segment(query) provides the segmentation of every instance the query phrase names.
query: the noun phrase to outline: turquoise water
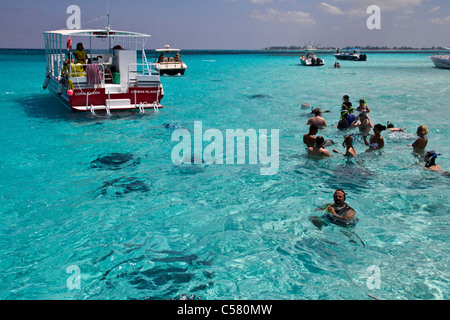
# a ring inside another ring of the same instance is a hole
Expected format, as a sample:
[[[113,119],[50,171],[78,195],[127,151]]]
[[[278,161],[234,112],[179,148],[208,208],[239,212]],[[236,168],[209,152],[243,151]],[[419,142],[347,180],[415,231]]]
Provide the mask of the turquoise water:
[[[406,145],[414,142],[416,127],[425,123],[430,130],[428,148],[442,153],[437,162],[445,170],[450,171],[448,113],[450,97],[449,71],[435,69],[427,54],[369,54],[367,62],[341,62],[341,69],[333,69],[334,57],[324,54],[327,66],[320,68],[301,67],[297,54],[227,54],[216,52],[200,52],[183,55],[189,69],[183,77],[163,77],[165,108],[159,112],[114,114],[110,116],[71,113],[41,88],[45,70],[45,59],[40,53],[0,52],[0,120],[0,177],[0,299],[171,299],[186,295],[206,300],[227,299],[373,299],[449,299],[449,285],[449,178],[439,173],[421,170],[418,159]],[[261,164],[174,165],[170,154],[177,142],[171,141],[171,134],[179,127],[194,133],[194,121],[201,121],[204,130],[251,129],[279,129],[279,169],[276,175],[260,175]],[[331,125],[337,125],[341,97],[347,93],[353,103],[364,96],[371,109],[373,123],[391,122],[407,131],[401,134],[382,133],[387,145],[381,152],[365,153],[366,148],[360,140],[355,142],[358,160],[348,161],[338,154],[327,160],[314,160],[306,157],[302,137],[308,130],[305,124],[309,116],[300,106],[302,101],[332,112],[323,114],[330,126],[319,134],[338,143],[334,148],[344,151],[341,145],[343,134]],[[319,230],[310,222],[309,217],[323,214],[315,208],[331,202],[335,188],[345,188],[348,202],[356,210],[359,223],[351,229],[330,225]],[[379,286],[370,286],[373,274],[367,271],[372,266],[378,267]],[[74,287],[73,276],[79,276],[79,286]],[[72,266],[79,268],[73,275],[68,269]]]

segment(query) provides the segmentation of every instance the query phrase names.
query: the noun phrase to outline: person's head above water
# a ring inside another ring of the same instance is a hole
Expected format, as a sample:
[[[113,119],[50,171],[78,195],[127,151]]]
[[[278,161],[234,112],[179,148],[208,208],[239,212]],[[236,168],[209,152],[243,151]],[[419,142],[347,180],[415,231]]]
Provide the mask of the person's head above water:
[[[323,147],[324,142],[324,138],[321,136],[317,136],[316,138],[315,147],[321,148],[322,147]]]
[[[434,150],[431,150],[427,152],[424,157],[425,165],[426,168],[428,168],[432,166],[436,165],[435,161],[437,157],[441,155],[441,154],[436,153]]]
[[[343,145],[345,148],[348,144],[348,146],[352,146],[353,142],[354,139],[352,135],[346,135],[344,138]]]
[[[426,125],[422,125],[417,128],[417,135],[420,136],[426,136],[429,132],[429,130],[428,130]]]
[[[340,206],[344,205],[346,199],[346,195],[344,190],[342,189],[336,189],[333,196],[335,204]]]
[[[311,124],[309,130],[309,134],[315,135],[315,133],[316,135],[319,129],[317,125],[313,124]]]

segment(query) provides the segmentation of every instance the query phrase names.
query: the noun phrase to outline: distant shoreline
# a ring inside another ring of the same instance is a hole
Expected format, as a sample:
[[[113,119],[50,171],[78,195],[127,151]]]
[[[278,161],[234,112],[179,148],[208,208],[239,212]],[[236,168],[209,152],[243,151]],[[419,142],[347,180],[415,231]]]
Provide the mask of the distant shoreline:
[[[181,49],[181,53],[194,55],[199,54],[279,54],[294,55],[303,53],[306,49],[302,48],[274,47],[269,47],[262,49],[185,49]],[[438,49],[426,48],[419,49],[409,48],[403,49],[383,48],[375,49],[377,48],[368,49],[360,48],[361,53],[390,53],[394,54],[409,53],[424,53],[431,54],[450,53],[450,49],[446,48],[436,48]],[[0,53],[31,54],[44,54],[46,49],[19,48],[0,48]],[[336,49],[326,48],[320,48],[315,50],[316,53],[332,54],[336,52]],[[146,49],[146,53],[156,54],[155,49]]]

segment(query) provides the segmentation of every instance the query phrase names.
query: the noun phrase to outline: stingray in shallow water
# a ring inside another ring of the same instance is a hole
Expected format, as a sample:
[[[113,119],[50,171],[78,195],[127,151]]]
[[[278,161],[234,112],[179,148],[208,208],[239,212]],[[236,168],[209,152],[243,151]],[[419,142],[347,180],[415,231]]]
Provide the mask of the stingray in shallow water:
[[[265,94],[253,94],[251,95],[246,95],[246,98],[251,99],[272,99],[272,96]]]
[[[376,173],[359,165],[351,163],[352,164],[342,165],[338,166],[333,172],[333,175],[327,180],[327,184],[335,188],[362,189],[368,188],[369,182],[376,177]]]
[[[91,162],[91,168],[97,168],[113,170],[117,170],[122,168],[127,165],[135,165],[140,164],[140,157],[136,158],[133,154],[129,153],[112,153],[105,156],[100,156],[95,160]]]
[[[136,178],[129,178],[124,177],[116,179],[110,180],[103,183],[102,187],[100,187],[100,191],[103,196],[109,193],[113,193],[117,196],[122,196],[129,193],[134,192],[140,192],[144,193],[150,190],[148,186],[142,181]]]

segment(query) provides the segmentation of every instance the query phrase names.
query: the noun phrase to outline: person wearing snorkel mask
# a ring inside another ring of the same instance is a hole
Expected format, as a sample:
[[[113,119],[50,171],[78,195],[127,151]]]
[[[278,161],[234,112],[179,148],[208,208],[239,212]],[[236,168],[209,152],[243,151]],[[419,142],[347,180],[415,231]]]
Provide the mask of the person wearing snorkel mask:
[[[433,150],[431,150],[427,152],[424,157],[425,164],[423,168],[424,169],[425,169],[433,171],[440,171],[441,169],[440,165],[436,164],[435,162],[437,157],[441,155],[442,154],[438,154]]]
[[[371,130],[374,126],[369,116],[364,112],[362,112],[362,113],[358,115],[351,125],[350,129],[357,127],[358,127],[360,133],[363,134],[369,134]]]

